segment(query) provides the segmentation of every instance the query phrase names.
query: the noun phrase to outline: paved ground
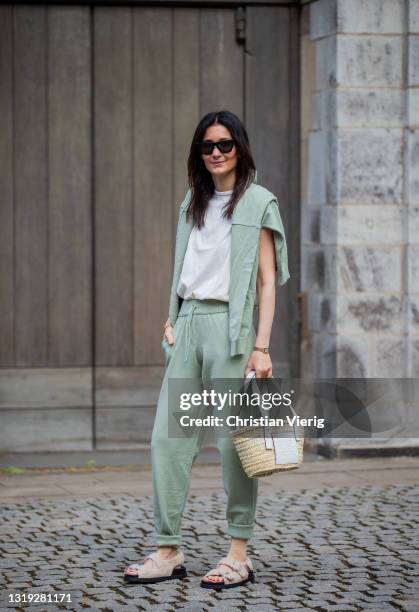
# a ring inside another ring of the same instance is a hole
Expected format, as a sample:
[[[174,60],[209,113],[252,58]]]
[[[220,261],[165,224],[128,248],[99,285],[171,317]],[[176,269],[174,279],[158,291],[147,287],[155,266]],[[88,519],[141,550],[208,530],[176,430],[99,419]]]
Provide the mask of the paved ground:
[[[150,461],[150,453],[149,444],[144,444],[135,449],[113,450],[68,451],[11,452],[0,452],[0,468],[5,468],[11,466],[27,468],[52,468],[61,467],[61,468],[78,466],[80,467],[93,462],[96,466],[105,467],[122,467],[144,465],[148,465]],[[205,445],[201,449],[199,455],[199,461],[206,464],[219,462],[219,454],[217,450],[214,446]]]
[[[153,549],[152,512],[148,469],[118,469],[88,473],[44,473],[16,476],[1,475],[0,575],[2,590],[0,609],[31,610],[147,610],[293,610],[381,611],[392,610],[419,611],[419,460],[414,458],[397,459],[310,461],[298,470],[262,480],[255,533],[249,551],[254,563],[257,582],[241,589],[217,594],[199,588],[199,577],[226,552],[224,509],[224,494],[220,489],[219,465],[196,466],[183,523],[184,547],[189,575],[186,580],[145,587],[124,584],[120,577],[126,564],[137,561]],[[71,594],[72,603],[8,604],[10,594],[25,595],[30,593]]]

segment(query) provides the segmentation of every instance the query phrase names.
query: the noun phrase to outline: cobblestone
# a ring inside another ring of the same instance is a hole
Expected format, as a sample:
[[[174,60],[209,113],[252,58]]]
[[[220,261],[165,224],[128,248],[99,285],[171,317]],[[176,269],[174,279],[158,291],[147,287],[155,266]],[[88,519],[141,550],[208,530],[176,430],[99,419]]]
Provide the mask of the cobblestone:
[[[184,580],[145,586],[127,585],[122,580],[123,569],[128,563],[137,562],[154,549],[152,497],[109,496],[2,504],[0,532],[0,581],[3,587],[0,610],[86,610],[104,612],[147,610],[171,612],[182,610],[198,611],[271,610],[359,612],[419,610],[419,485],[400,485],[376,486],[367,485],[359,487],[328,487],[323,489],[261,494],[258,502],[257,525],[248,552],[255,565],[256,582],[240,589],[218,593],[201,589],[199,579],[226,551],[224,512],[226,499],[222,493],[188,497],[183,524],[185,560],[189,576]],[[71,593],[73,603],[39,604],[9,604],[10,593],[22,595],[32,593]],[[210,522],[212,530],[204,528]]]

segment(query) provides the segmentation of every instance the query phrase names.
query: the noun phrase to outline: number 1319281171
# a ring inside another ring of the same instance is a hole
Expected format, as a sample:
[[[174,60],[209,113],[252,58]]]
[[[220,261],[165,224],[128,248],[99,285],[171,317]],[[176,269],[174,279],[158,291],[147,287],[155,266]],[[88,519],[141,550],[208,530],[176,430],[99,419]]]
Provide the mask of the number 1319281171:
[[[66,602],[71,603],[72,601],[70,593],[43,593],[35,592],[33,593],[30,592],[26,593],[9,593],[9,603],[59,603]]]

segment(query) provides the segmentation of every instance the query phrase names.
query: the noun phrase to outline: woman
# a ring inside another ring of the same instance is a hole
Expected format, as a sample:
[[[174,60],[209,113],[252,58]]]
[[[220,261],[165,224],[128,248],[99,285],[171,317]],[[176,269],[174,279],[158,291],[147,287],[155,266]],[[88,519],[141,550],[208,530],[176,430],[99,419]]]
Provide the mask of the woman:
[[[268,349],[275,308],[275,289],[289,278],[286,243],[276,198],[271,192],[255,183],[256,172],[246,131],[239,118],[228,110],[205,115],[197,126],[191,146],[188,162],[189,189],[181,205],[176,242],[175,261],[168,319],[165,324],[162,345],[166,355],[165,373],[159,397],[151,443],[155,522],[158,550],[146,557],[142,565],[134,564],[125,569],[125,582],[147,583],[185,577],[184,553],[178,549],[181,541],[180,526],[189,486],[191,470],[202,441],[200,435],[180,439],[169,436],[169,377],[200,381],[197,389],[207,388],[210,380],[218,378],[241,380],[253,369],[259,378],[272,377],[272,364]],[[217,444],[221,457],[224,487],[227,494],[227,532],[231,538],[228,554],[202,578],[201,586],[205,588],[231,588],[255,579],[246,547],[254,528],[258,480],[245,475],[231,437],[218,435]],[[251,320],[256,297],[259,305],[258,329],[257,335]]]

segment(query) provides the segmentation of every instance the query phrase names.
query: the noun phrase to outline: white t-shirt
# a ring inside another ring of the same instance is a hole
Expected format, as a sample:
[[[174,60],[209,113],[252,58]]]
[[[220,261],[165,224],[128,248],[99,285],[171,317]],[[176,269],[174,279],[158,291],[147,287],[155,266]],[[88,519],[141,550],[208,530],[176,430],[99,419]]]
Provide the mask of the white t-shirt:
[[[228,302],[229,298],[230,268],[231,238],[231,219],[228,220],[222,217],[223,207],[230,198],[233,190],[224,191],[222,192],[215,190],[209,202],[205,218],[205,225],[199,230],[194,225],[190,235],[177,290],[177,294],[184,299],[215,299]]]

